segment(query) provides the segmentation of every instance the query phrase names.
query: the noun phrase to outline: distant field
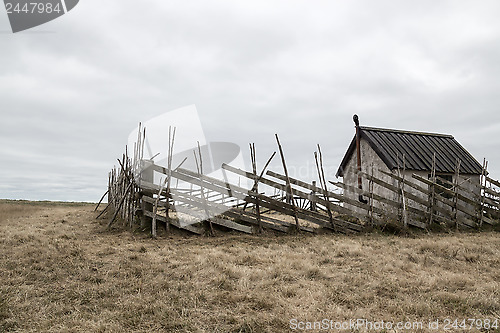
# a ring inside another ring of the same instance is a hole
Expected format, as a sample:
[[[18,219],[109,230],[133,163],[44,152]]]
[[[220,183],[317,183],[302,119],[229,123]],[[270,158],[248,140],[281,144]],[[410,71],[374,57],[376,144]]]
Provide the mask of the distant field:
[[[384,321],[423,324],[423,328],[402,329],[397,332],[442,332],[444,319],[500,319],[500,232],[433,234],[418,234],[404,237],[377,233],[353,236],[327,234],[315,236],[305,235],[272,235],[252,236],[228,233],[212,237],[189,236],[180,233],[169,237],[162,235],[155,241],[144,234],[115,229],[109,232],[105,228],[106,220],[95,220],[94,205],[84,204],[16,202],[2,200],[0,207],[0,331],[40,332],[301,332],[299,325],[327,319],[339,322],[364,318],[374,322]],[[428,322],[439,320],[440,330],[429,330]],[[480,330],[474,328],[466,332],[500,332],[500,329]],[[380,332],[395,332],[395,330],[372,330]],[[333,328],[327,332],[342,332]],[[317,329],[304,332],[322,332]]]

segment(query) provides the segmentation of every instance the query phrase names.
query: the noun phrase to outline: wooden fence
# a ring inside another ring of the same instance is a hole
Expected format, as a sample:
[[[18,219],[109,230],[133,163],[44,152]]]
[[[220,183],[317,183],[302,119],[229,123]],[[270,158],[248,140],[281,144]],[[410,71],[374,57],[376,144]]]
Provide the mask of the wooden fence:
[[[127,150],[119,161],[119,168],[115,168],[109,173],[108,192],[108,204],[98,217],[108,211],[113,214],[108,223],[109,227],[119,218],[131,228],[137,225],[150,229],[154,238],[157,234],[158,225],[164,225],[166,232],[170,232],[172,226],[197,234],[212,234],[219,230],[233,230],[245,233],[258,233],[266,229],[282,232],[310,232],[329,231],[349,234],[363,231],[376,226],[397,225],[402,228],[413,227],[430,230],[437,225],[453,228],[481,228],[487,225],[497,225],[500,218],[500,183],[488,176],[486,162],[479,183],[476,187],[458,182],[459,167],[454,182],[436,176],[434,171],[428,179],[413,173],[410,178],[403,173],[379,170],[379,174],[387,176],[378,178],[372,173],[359,172],[369,185],[365,190],[343,183],[331,182],[328,188],[323,169],[320,145],[315,155],[318,177],[320,186],[293,178],[288,173],[283,150],[278,137],[276,137],[284,172],[266,170],[275,153],[271,156],[263,169],[257,173],[255,146],[250,145],[252,168],[250,172],[225,164],[220,165],[225,181],[202,174],[201,151],[198,156],[199,167],[196,172],[171,165],[175,129],[169,143],[168,167],[160,166],[143,158],[145,135],[140,129],[133,157],[129,158]],[[228,173],[248,180],[252,185],[250,189],[228,182]],[[382,195],[374,190],[374,184],[385,189],[390,195]],[[154,182],[154,174],[161,176],[160,184]],[[360,195],[368,199],[366,204],[356,197]],[[274,195],[267,194],[270,189],[274,191]],[[261,191],[264,186],[268,191]]]

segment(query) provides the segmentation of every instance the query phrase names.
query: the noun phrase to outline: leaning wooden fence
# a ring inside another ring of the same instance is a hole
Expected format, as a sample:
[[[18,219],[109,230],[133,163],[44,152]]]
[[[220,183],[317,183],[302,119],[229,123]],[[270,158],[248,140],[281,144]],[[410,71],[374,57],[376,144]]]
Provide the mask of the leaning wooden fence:
[[[175,133],[170,135],[168,165],[164,167],[143,158],[145,132],[140,128],[132,159],[128,155],[128,151],[118,160],[119,166],[110,171],[108,185],[108,204],[98,217],[110,211],[109,227],[118,219],[132,228],[138,226],[150,229],[153,236],[157,235],[158,226],[163,225],[167,234],[173,227],[197,234],[212,234],[218,230],[232,230],[245,233],[259,233],[266,229],[281,232],[318,232],[322,230],[349,234],[363,231],[375,226],[398,225],[403,228],[410,227],[429,229],[436,225],[452,228],[481,228],[487,225],[497,225],[500,218],[500,182],[490,178],[487,172],[487,163],[483,163],[483,172],[476,188],[459,183],[459,160],[454,182],[450,182],[435,175],[434,170],[429,178],[413,174],[410,178],[400,171],[390,172],[372,169],[370,173],[360,172],[361,177],[370,185],[364,190],[338,182],[330,182],[330,189],[324,175],[321,148],[315,153],[316,167],[320,186],[294,178],[288,172],[283,149],[276,135],[283,172],[266,170],[275,154],[271,156],[262,170],[257,171],[255,145],[250,145],[252,168],[251,172],[226,164],[220,165],[224,174],[232,174],[250,181],[252,185],[249,189],[235,184],[203,174],[201,155],[198,146],[197,171],[171,166]],[[374,192],[374,185],[384,188],[384,193],[392,193],[384,196]],[[160,184],[154,182],[153,173],[162,175]],[[266,194],[262,187],[273,190],[275,195]],[[356,196],[364,196],[368,200],[358,200]],[[181,187],[173,186],[174,182],[183,183]],[[374,177],[375,173],[385,177]]]

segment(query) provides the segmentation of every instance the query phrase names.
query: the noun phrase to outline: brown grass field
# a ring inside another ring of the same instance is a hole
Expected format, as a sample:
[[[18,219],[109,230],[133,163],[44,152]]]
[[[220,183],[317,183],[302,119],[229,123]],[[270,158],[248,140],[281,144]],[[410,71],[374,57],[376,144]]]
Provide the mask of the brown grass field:
[[[416,234],[397,236],[378,232],[352,236],[330,234],[316,235],[273,235],[250,236],[233,233],[220,233],[215,237],[201,237],[178,233],[168,237],[163,234],[155,241],[146,234],[123,229],[105,230],[106,220],[95,220],[94,205],[79,204],[13,202],[0,200],[0,332],[284,332],[342,332],[337,329],[292,329],[291,322],[318,322],[326,319],[340,322],[364,318],[373,322],[424,322],[424,328],[373,330],[379,332],[444,332],[443,325],[436,331],[427,327],[430,321],[474,319],[491,320],[500,319],[500,233],[492,231],[477,233]],[[500,332],[500,328],[487,330],[483,329],[453,329],[448,331],[487,332]],[[342,331],[365,332],[366,327]]]

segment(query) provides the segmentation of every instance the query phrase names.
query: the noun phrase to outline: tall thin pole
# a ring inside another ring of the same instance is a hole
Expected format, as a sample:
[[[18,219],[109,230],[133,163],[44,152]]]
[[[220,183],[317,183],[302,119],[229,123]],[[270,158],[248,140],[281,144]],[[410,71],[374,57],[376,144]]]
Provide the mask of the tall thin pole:
[[[291,199],[291,203],[294,213],[294,217],[297,231],[300,231],[300,226],[297,214],[297,208],[296,206],[292,188],[291,185],[287,168],[283,151],[282,147],[280,143],[279,138],[277,134],[275,134],[276,139],[279,149],[283,167],[285,173],[286,181],[286,189],[287,195],[289,195]]]
[[[203,203],[204,209],[206,215],[210,230],[210,233],[213,237],[215,234],[212,223],[210,219],[210,215],[209,213],[207,200],[205,196],[204,190],[203,183],[201,180],[201,176],[203,173],[202,165],[203,167],[201,150],[199,142],[198,143],[198,150],[200,162],[199,160],[199,163],[196,155],[196,151],[193,151],[197,168],[198,173],[200,176],[200,192]]]
[[[481,177],[481,187],[480,191],[482,190],[483,192],[481,197],[480,208],[480,212],[479,227],[481,228],[483,223],[484,211],[484,206],[486,193],[487,177],[487,172],[488,162],[484,157],[483,162],[483,167]],[[483,183],[483,179],[484,181],[484,186]]]
[[[255,144],[253,143],[254,144],[250,144],[250,150],[252,166],[254,176],[256,177],[254,183],[252,190],[258,193],[258,187],[259,179],[257,178],[257,174],[256,155]],[[255,210],[257,218],[259,229],[259,233],[263,233],[263,228],[261,219],[259,199],[256,196]]]
[[[324,200],[326,201],[326,208],[329,218],[330,224],[335,231],[335,227],[331,210],[326,182],[323,165],[322,154],[321,149],[319,144],[317,144],[318,152],[314,153],[316,165],[320,182],[321,188],[322,186]],[[319,160],[318,158],[319,155]]]
[[[458,189],[460,170],[461,162],[458,158],[456,161],[455,170],[455,180],[453,183],[454,190],[453,205],[454,213],[455,227],[457,230],[459,229],[458,212],[457,206],[458,202]]]
[[[431,179],[432,183],[429,195],[429,226],[432,224],[433,220],[434,206],[435,196],[435,192],[436,172],[436,153],[434,152],[433,156],[431,172]]]

